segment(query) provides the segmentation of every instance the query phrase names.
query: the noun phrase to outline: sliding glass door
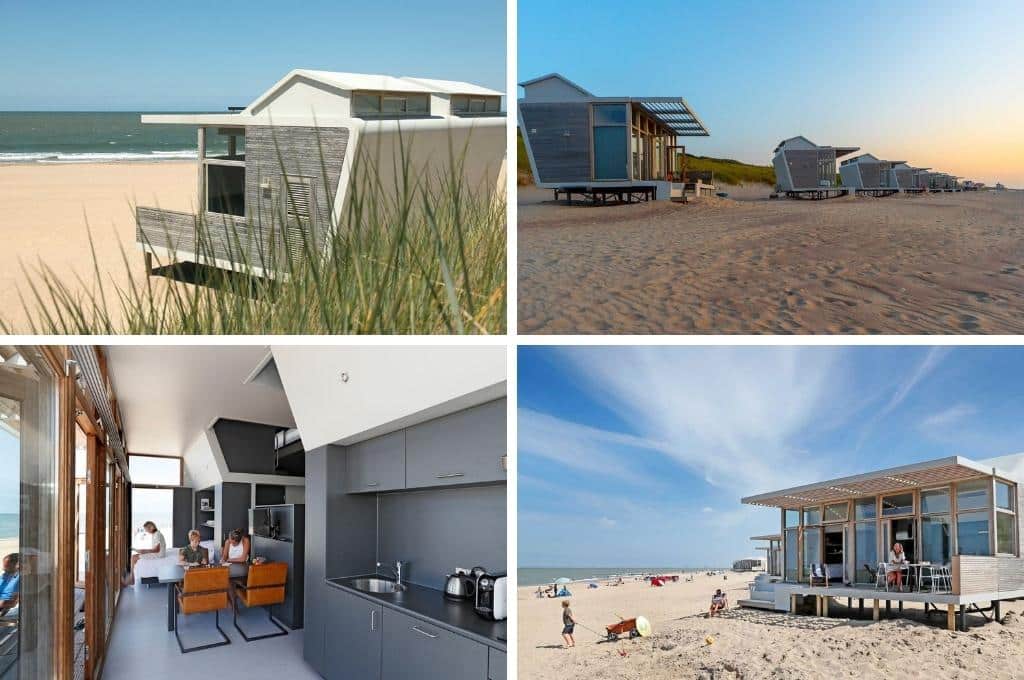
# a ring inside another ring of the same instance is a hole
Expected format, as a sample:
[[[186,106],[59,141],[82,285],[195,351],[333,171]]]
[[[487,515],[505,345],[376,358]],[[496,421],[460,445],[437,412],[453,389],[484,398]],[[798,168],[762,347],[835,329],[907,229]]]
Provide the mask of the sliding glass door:
[[[53,676],[54,543],[56,508],[57,418],[56,380],[47,365],[31,353],[15,347],[0,345],[0,562],[0,678],[40,678]]]

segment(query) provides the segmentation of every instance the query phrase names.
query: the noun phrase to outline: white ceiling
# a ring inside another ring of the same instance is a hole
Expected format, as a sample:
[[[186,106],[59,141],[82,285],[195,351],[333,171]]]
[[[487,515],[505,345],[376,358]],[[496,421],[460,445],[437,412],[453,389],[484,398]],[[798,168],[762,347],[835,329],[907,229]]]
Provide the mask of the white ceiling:
[[[108,346],[104,347],[125,430],[126,447],[129,452],[180,456],[202,430],[218,417],[290,427],[294,427],[294,420],[283,389],[243,382],[268,352],[267,346],[185,346]]]

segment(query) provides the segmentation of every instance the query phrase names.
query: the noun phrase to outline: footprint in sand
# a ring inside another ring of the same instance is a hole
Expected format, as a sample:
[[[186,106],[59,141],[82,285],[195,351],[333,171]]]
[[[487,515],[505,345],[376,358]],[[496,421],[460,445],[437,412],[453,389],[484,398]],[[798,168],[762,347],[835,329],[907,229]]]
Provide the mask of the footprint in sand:
[[[972,331],[977,330],[980,326],[980,325],[976,316],[965,314],[960,314],[960,329],[967,331]]]
[[[1012,274],[1017,272],[1019,268],[1011,266],[1006,266],[1008,267],[1004,267],[1001,271],[1002,274]]]

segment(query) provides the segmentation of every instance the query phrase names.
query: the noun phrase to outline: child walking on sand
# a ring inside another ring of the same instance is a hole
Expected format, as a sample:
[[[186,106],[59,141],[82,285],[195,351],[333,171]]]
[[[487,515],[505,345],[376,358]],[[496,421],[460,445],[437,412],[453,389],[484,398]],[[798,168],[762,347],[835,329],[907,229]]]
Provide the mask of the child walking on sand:
[[[575,643],[573,635],[575,623],[570,606],[570,600],[564,600],[562,603],[562,619],[563,625],[562,634],[566,648],[574,647]]]

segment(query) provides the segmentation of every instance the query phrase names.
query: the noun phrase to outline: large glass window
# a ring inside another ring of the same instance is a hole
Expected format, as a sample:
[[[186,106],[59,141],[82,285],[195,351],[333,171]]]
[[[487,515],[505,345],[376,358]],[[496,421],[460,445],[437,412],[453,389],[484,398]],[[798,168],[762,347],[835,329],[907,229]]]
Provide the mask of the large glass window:
[[[939,489],[935,490],[921,491],[921,510],[922,514],[948,514],[950,511],[950,493],[948,489]]]
[[[129,471],[133,485],[146,486],[181,486],[182,460],[176,457],[163,457],[132,454],[129,457]]]
[[[1000,554],[1008,554],[1015,555],[1017,551],[1017,521],[1015,509],[1016,486],[996,479],[995,483],[996,539],[996,552]]]
[[[625,180],[628,176],[628,147],[629,143],[626,108],[626,104],[602,104],[593,106],[594,178],[600,180]]]
[[[958,511],[983,509],[989,507],[989,496],[991,481],[990,477],[981,479],[963,482],[957,484],[957,507]]]
[[[921,557],[923,561],[939,565],[949,564],[952,552],[952,525],[949,515],[922,516],[921,537]]]
[[[1012,511],[1015,509],[1014,496],[1013,492],[1014,488],[1011,484],[997,480],[995,485],[996,489],[996,508]]]
[[[784,512],[784,520],[786,528],[794,528],[799,526],[800,514],[798,510],[790,509],[786,509]]]
[[[790,529],[785,531],[785,580],[795,582],[798,578],[798,567],[799,563],[798,548],[798,529]]]
[[[172,541],[173,509],[173,491],[169,489],[138,488],[132,487],[132,547],[136,549],[153,547],[151,536],[143,529],[143,525],[148,521],[154,522],[167,541]]]
[[[803,536],[804,537],[803,556],[803,580],[807,580],[810,573],[810,564],[822,563],[822,529],[820,528],[805,528]]]
[[[826,505],[824,509],[824,521],[829,522],[846,521],[848,518],[848,503],[844,502],[841,503]]]
[[[861,520],[872,519],[876,518],[877,513],[875,497],[857,499],[855,502],[855,520]]]
[[[873,522],[857,522],[855,526],[855,537],[856,583],[870,583],[874,582],[873,572],[879,563],[877,545],[877,524]]]
[[[233,215],[241,217],[245,217],[245,165],[224,165],[207,163],[206,167],[207,173],[207,211],[215,213]]]
[[[958,553],[962,555],[991,555],[990,540],[989,514],[985,511],[970,511],[972,512],[959,513],[957,519],[957,537]]]
[[[428,115],[430,111],[429,95],[425,93],[412,93],[390,92],[386,93],[358,92],[353,94],[352,101],[353,115],[363,117],[379,117],[390,118],[408,116],[421,116]]]
[[[804,526],[820,524],[822,519],[821,508],[816,506],[814,507],[809,507],[804,509]]]
[[[912,514],[914,510],[912,493],[905,493],[887,496],[883,496],[881,500],[883,516],[896,516]]]
[[[495,114],[500,112],[501,97],[497,96],[479,96],[453,95],[451,101],[452,113],[455,115],[468,115]]]
[[[615,125],[625,125],[627,121],[626,104],[597,104],[593,106],[594,126]]]

